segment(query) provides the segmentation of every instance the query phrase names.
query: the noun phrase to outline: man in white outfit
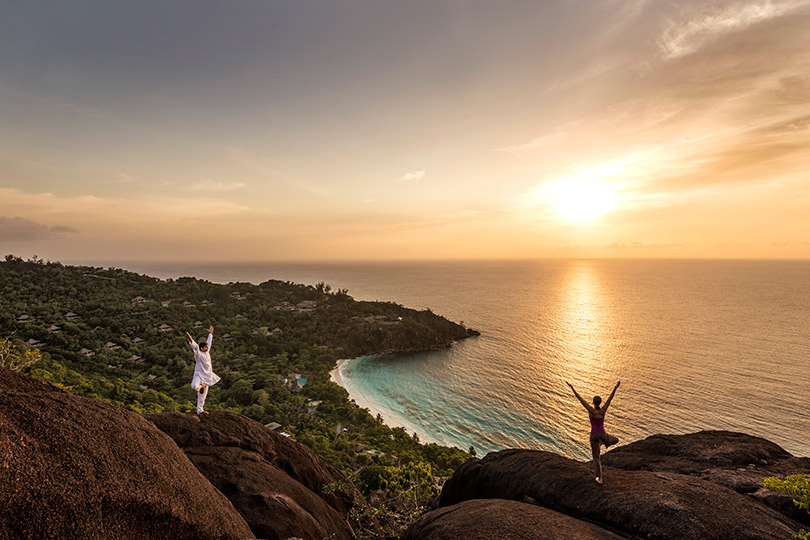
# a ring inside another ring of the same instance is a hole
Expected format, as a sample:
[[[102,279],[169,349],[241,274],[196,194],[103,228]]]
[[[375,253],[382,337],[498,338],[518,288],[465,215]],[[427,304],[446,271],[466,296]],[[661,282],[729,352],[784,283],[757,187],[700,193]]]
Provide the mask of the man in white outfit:
[[[195,368],[191,386],[197,393],[197,414],[207,414],[203,409],[209,386],[217,383],[221,379],[213,372],[210,354],[210,348],[212,344],[213,336],[213,326],[210,326],[207,341],[199,346],[187,331],[186,333],[189,339],[194,354],[195,362]]]

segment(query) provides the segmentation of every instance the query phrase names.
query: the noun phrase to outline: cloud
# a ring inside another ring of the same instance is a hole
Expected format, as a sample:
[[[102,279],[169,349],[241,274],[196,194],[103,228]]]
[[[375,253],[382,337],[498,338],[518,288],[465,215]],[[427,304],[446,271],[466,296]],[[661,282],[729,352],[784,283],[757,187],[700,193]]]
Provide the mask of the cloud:
[[[173,223],[179,220],[196,221],[222,217],[244,217],[266,212],[218,198],[206,197],[195,199],[192,205],[185,197],[170,197],[145,194],[137,198],[109,197],[100,197],[88,195],[79,195],[63,197],[48,193],[27,193],[11,188],[0,188],[0,212],[9,212],[19,208],[26,214],[38,219],[59,221],[66,220],[82,225],[82,229],[85,233],[90,228],[103,228],[108,230],[114,225],[130,229],[135,224],[162,227],[167,223]]]
[[[110,183],[113,183],[122,184],[131,182],[134,178],[130,175],[122,172],[119,172],[116,178],[110,180]]]
[[[66,234],[79,232],[74,228],[69,226],[60,225],[50,226],[38,223],[28,219],[17,217],[8,217],[0,216],[0,240],[24,241],[31,240],[37,240],[59,238]]]
[[[205,180],[194,185],[192,189],[196,191],[219,192],[225,192],[243,188],[247,185],[241,182],[234,182],[230,183],[216,182],[209,180]]]
[[[398,181],[414,181],[421,180],[425,176],[426,172],[425,170],[419,170],[417,171],[409,172],[403,175]]]
[[[724,35],[739,31],[761,22],[786,15],[802,7],[810,5],[807,0],[797,0],[777,1],[767,0],[718,7],[712,2],[686,14],[688,21],[669,21],[658,44],[665,59],[670,60],[693,54],[707,44]]]

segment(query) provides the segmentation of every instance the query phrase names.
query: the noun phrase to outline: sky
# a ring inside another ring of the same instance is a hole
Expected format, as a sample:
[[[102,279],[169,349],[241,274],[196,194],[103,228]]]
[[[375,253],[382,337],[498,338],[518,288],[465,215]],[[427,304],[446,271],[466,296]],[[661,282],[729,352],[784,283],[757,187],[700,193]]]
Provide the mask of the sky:
[[[810,258],[810,0],[673,1],[637,0],[484,1],[458,0],[207,1],[135,2],[113,0],[57,2],[0,0],[0,252],[63,261],[295,261],[581,257],[695,258]]]

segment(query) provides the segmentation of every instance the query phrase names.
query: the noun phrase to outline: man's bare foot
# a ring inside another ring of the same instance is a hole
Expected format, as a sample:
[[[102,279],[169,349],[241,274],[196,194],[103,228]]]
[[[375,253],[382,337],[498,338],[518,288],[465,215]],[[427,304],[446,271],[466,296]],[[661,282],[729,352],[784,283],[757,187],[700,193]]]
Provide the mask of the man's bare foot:
[[[603,481],[601,477],[596,477],[595,480],[599,485],[603,484]]]

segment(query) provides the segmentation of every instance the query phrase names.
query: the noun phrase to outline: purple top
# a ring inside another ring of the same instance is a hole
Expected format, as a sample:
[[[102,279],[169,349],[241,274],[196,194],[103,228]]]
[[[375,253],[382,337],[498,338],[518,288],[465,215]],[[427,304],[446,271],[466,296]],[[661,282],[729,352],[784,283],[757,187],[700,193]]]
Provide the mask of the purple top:
[[[591,427],[591,433],[605,433],[604,424],[604,418],[595,417],[593,416],[589,416]]]

